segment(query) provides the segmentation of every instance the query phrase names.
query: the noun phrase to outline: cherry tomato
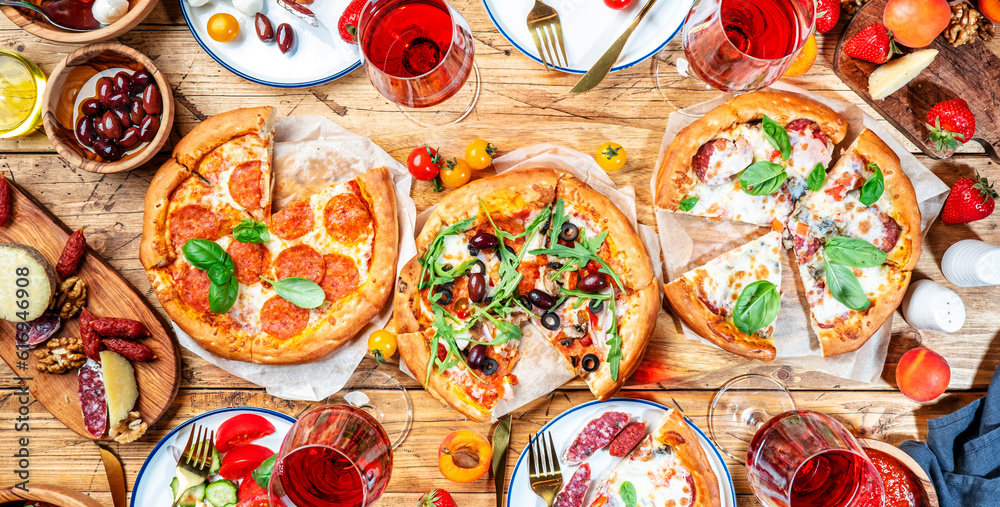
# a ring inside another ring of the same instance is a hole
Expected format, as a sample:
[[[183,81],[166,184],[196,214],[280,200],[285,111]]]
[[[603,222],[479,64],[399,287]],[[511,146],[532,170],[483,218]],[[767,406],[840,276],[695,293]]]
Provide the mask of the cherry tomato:
[[[274,451],[262,446],[254,444],[246,444],[235,448],[225,454],[222,460],[222,464],[219,470],[219,475],[226,479],[234,481],[243,477],[254,470],[266,459],[273,455]]]
[[[235,507],[269,507],[269,501],[267,492],[261,490],[261,492],[249,498],[244,498],[241,494],[237,497],[241,499]]]
[[[626,152],[619,144],[609,142],[601,145],[597,151],[595,158],[599,166],[606,171],[611,172],[616,171],[622,168],[626,161]]]
[[[368,347],[373,356],[375,357],[377,362],[381,363],[395,354],[397,347],[397,342],[395,334],[385,329],[375,331],[371,334],[368,340]]]
[[[604,0],[605,5],[610,8],[620,10],[625,8],[629,6],[632,0]]]
[[[238,20],[232,15],[227,13],[216,13],[209,18],[207,29],[209,36],[214,40],[218,42],[229,42],[235,39],[239,34],[240,28]]]
[[[257,483],[252,475],[252,471],[246,474],[240,483],[237,497],[240,499],[250,499],[259,495],[263,494],[266,500],[267,493]]]
[[[483,139],[476,139],[468,144],[465,153],[465,159],[471,169],[480,170],[487,168],[492,162],[493,158],[497,152],[496,146]]]
[[[467,183],[471,177],[471,170],[469,165],[465,160],[456,157],[448,161],[445,168],[440,174],[443,185],[449,188],[457,188]]]
[[[240,414],[227,420],[220,425],[216,433],[216,449],[223,454],[237,447],[274,433],[276,428],[266,419],[258,414]]]
[[[436,150],[426,145],[413,150],[408,157],[407,165],[410,173],[415,178],[422,181],[428,181],[433,179],[439,174],[441,167],[441,159]]]

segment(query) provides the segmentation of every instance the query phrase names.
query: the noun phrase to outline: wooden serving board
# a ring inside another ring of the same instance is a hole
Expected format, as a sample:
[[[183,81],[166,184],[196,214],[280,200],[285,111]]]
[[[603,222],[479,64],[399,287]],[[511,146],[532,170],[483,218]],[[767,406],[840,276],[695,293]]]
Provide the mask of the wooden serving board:
[[[88,295],[86,308],[97,317],[125,317],[143,322],[152,335],[139,341],[152,349],[157,358],[148,362],[133,362],[139,394],[135,410],[140,412],[142,420],[151,426],[168,410],[177,394],[180,380],[180,350],[170,329],[140,294],[89,247],[77,274],[86,282]],[[62,374],[50,374],[37,371],[35,367],[37,360],[30,352],[27,360],[19,359],[15,339],[16,324],[0,320],[0,336],[5,337],[0,346],[0,356],[14,371],[33,396],[54,416],[79,435],[91,439],[84,426],[78,395],[78,369]],[[11,181],[13,214],[9,223],[0,229],[0,242],[15,242],[32,246],[39,250],[54,267],[71,232],[62,222]],[[80,336],[79,316],[64,322],[55,336]]]
[[[976,117],[976,133],[973,139],[983,145],[988,155],[996,162],[1000,162],[1000,73],[1000,59],[980,39],[955,48],[941,35],[928,47],[940,51],[934,62],[910,83],[883,100],[873,100],[868,91],[868,77],[879,65],[850,57],[843,52],[843,47],[850,38],[871,24],[881,24],[885,6],[889,0],[872,0],[857,12],[843,32],[835,50],[833,68],[836,75],[927,155],[934,158],[943,158],[942,154],[936,152],[934,144],[928,141],[924,123],[928,110],[939,102],[956,98],[965,98]]]

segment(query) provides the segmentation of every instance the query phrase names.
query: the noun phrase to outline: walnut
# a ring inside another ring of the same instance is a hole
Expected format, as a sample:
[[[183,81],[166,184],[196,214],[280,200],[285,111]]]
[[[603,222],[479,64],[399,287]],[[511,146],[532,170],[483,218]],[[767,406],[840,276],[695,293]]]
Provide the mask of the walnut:
[[[967,3],[959,3],[952,6],[952,16],[949,26],[944,30],[945,39],[955,47],[972,42],[977,38],[987,41],[993,37],[994,33],[993,24],[971,5]]]
[[[34,351],[34,355],[38,360],[36,367],[37,371],[55,374],[61,374],[81,366],[87,361],[83,351],[82,341],[76,337],[62,337],[49,339],[44,346]]]
[[[69,319],[73,317],[85,306],[87,297],[87,286],[85,281],[77,276],[71,276],[61,282],[50,306],[50,309],[57,309],[61,319]]]
[[[128,417],[120,422],[110,429],[109,434],[115,441],[125,444],[133,442],[142,436],[147,429],[147,424],[141,420],[139,411],[129,412]]]
[[[861,7],[870,0],[840,0],[843,9],[849,16],[853,16]]]

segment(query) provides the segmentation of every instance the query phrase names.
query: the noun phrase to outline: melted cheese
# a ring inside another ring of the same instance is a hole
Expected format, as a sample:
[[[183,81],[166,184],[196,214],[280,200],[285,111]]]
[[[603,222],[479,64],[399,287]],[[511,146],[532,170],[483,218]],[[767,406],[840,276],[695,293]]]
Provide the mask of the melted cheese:
[[[769,226],[774,219],[784,222],[792,211],[792,203],[788,196],[780,192],[774,195],[756,196],[744,192],[740,187],[739,178],[734,178],[731,184],[713,187],[706,185],[698,185],[693,189],[692,194],[700,199],[688,213],[695,215],[724,219],[736,220],[762,226]]]
[[[833,151],[833,145],[828,140],[826,143],[814,137],[811,128],[804,131],[788,131],[791,148],[789,159],[783,163],[786,167],[789,177],[806,178],[817,164],[821,164],[824,168],[828,167],[832,159]]]
[[[654,444],[653,436],[647,436],[636,450],[627,458],[619,463],[597,489],[600,495],[608,498],[607,505],[613,507],[627,507],[619,492],[624,482],[630,482],[635,488],[637,507],[662,507],[667,506],[686,507],[691,505],[694,495],[689,480],[690,474],[678,460],[677,456],[669,446],[660,447]]]

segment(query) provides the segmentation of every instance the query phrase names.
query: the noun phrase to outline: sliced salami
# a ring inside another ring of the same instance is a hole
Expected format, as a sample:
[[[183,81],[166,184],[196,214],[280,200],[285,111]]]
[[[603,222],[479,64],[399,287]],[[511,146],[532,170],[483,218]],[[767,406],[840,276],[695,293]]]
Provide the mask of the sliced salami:
[[[326,295],[327,300],[331,301],[335,301],[345,296],[355,290],[359,285],[359,276],[357,268],[354,261],[350,258],[339,254],[328,254],[324,256],[325,266],[325,274],[320,285]]]
[[[362,237],[372,222],[372,218],[368,209],[359,197],[350,193],[334,195],[326,204],[324,210],[324,220],[325,226],[330,235],[339,240],[347,242],[354,242]]]
[[[597,451],[609,445],[628,423],[630,418],[629,414],[618,412],[606,412],[589,422],[564,452],[563,461],[569,464],[576,465],[582,463],[591,457]]]
[[[278,254],[274,262],[274,266],[276,279],[282,279],[290,277],[299,277],[307,279],[319,284],[324,279],[325,267],[323,256],[313,248],[307,245],[297,245],[282,251]]]
[[[239,241],[232,241],[227,249],[227,252],[233,260],[235,276],[240,283],[246,285],[252,285],[256,283],[260,283],[260,276],[264,271],[265,267],[270,263],[270,254],[268,249],[263,244],[257,243],[243,243]]]
[[[189,268],[183,275],[183,277],[180,281],[181,297],[186,303],[198,312],[206,313],[210,311],[209,294],[210,281],[206,272],[195,268]]]
[[[60,329],[62,321],[59,316],[51,313],[45,313],[33,321],[27,323],[28,328],[27,333],[27,345],[30,350],[45,342],[55,334]]]
[[[553,503],[553,507],[581,507],[591,483],[591,470],[589,464],[583,463],[574,473],[570,480],[557,495]]]
[[[171,213],[170,229],[174,246],[178,249],[182,248],[186,241],[197,238],[215,241],[220,237],[220,221],[218,216],[206,207],[199,205],[187,205]]]
[[[287,339],[301,332],[308,325],[309,315],[309,310],[298,307],[278,296],[274,296],[264,303],[260,314],[262,330],[277,339]]]
[[[249,161],[241,164],[233,171],[230,177],[228,186],[230,194],[234,201],[245,209],[260,209],[262,198],[262,174],[260,161]]]
[[[91,359],[79,369],[79,388],[78,392],[84,423],[89,434],[95,438],[100,438],[105,432],[107,428],[108,408],[105,388],[99,364]]]
[[[646,426],[644,421],[628,423],[609,445],[609,454],[614,457],[625,457],[641,440],[645,433]]]
[[[273,215],[269,229],[273,233],[279,237],[286,240],[296,239],[304,235],[313,229],[314,223],[313,213],[310,205],[308,201],[301,201]]]

